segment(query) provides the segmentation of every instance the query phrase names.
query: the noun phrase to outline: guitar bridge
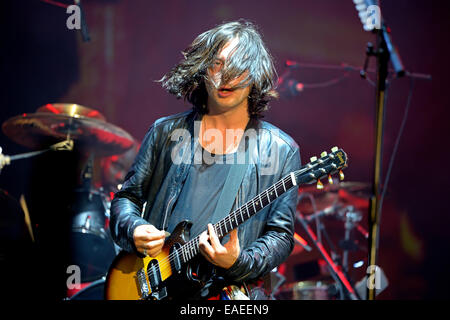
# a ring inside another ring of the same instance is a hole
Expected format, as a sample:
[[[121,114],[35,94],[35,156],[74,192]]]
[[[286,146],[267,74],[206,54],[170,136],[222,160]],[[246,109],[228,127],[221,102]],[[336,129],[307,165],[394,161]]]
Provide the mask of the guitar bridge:
[[[139,289],[141,299],[148,299],[150,292],[148,284],[146,278],[145,271],[142,269],[140,269],[136,274],[135,278],[136,280],[137,286]]]

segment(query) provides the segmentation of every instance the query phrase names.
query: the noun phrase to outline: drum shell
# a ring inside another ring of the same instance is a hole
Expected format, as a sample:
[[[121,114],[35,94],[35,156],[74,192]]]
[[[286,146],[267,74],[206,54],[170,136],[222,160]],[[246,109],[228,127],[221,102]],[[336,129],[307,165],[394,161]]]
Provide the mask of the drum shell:
[[[81,283],[90,282],[105,276],[112,262],[116,255],[116,250],[109,231],[109,221],[107,217],[107,210],[105,200],[105,196],[100,192],[96,191],[76,190],[73,204],[70,209],[70,221],[71,227],[69,240],[70,244],[70,253],[69,264],[79,266],[81,273]]]

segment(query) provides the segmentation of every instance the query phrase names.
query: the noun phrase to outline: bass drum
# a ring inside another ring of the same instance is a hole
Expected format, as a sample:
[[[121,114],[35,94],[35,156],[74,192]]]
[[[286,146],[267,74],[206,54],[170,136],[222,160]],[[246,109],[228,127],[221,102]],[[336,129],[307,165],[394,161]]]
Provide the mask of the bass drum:
[[[116,249],[109,231],[109,210],[106,196],[97,190],[89,190],[79,189],[75,191],[75,198],[73,204],[70,209],[71,219],[70,248],[70,264],[79,266],[81,273],[81,283],[91,282],[105,276],[112,262],[116,255]]]
[[[69,300],[104,300],[105,294],[104,295],[105,285],[105,278],[102,278],[91,283],[73,295]]]

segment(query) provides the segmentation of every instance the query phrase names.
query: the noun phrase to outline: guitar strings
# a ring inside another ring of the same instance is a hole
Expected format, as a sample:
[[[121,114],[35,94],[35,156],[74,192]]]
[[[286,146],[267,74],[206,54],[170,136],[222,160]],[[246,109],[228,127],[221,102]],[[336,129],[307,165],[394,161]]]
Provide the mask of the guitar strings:
[[[199,239],[199,235],[184,244],[181,248],[175,250],[157,264],[154,269],[147,270],[149,277],[153,277],[155,272],[160,271],[161,273],[161,269],[164,269],[171,265],[171,264],[177,256],[179,257],[183,256],[185,261],[186,262],[197,254],[197,250]],[[260,196],[258,195],[246,203],[241,207],[233,212],[232,214],[238,211],[243,211],[244,206],[248,213],[249,205],[251,209],[252,203]],[[285,177],[267,189],[268,191],[272,188],[277,189],[283,185],[283,181],[289,177],[287,174]],[[217,233],[217,229],[221,224],[225,224],[227,220],[230,215],[220,221],[214,226]],[[187,255],[189,259],[185,259]],[[183,255],[183,249],[185,250]],[[289,187],[286,191],[290,189]]]
[[[184,257],[185,262],[186,262],[195,256],[198,252],[199,236],[196,236],[181,247],[177,249],[171,253],[158,264],[155,267],[156,270],[152,269],[148,270],[148,276],[154,276],[153,272],[159,271],[161,274],[161,270],[169,267],[176,257]],[[289,180],[290,173],[276,183],[247,202],[242,206],[226,217],[214,225],[216,233],[218,231],[217,229],[220,225],[224,225],[231,220],[231,215],[236,214],[239,210],[242,214],[244,206],[246,211],[253,206],[253,204],[257,198],[260,198],[260,194],[272,189],[274,191],[284,185],[285,185],[284,180]],[[304,172],[313,168],[314,167],[306,167],[295,172],[296,177]],[[281,192],[281,195],[288,191],[288,190],[294,186],[294,184],[286,189],[286,191]],[[190,253],[185,253],[188,249]],[[261,198],[260,200],[261,204],[263,204]],[[265,205],[267,206],[270,202]],[[252,217],[250,215],[248,218]],[[190,259],[185,259],[188,257]],[[263,208],[261,205],[261,209]]]
[[[196,236],[181,247],[177,249],[171,253],[158,264],[154,267],[157,270],[151,269],[147,271],[149,277],[154,275],[153,273],[157,271],[161,273],[161,269],[166,269],[164,268],[170,267],[171,264],[177,256],[181,257],[184,256],[186,262],[194,257],[197,253],[199,242],[199,236]],[[265,190],[267,191],[273,188],[274,190],[277,189],[283,185],[285,185],[284,180],[289,180],[290,173],[273,185]],[[260,196],[260,194],[266,192],[263,191],[236,210],[232,214],[238,211],[242,211],[244,206],[248,213],[249,206]],[[311,167],[307,167],[298,170],[294,173],[296,177],[304,172],[313,169],[317,164]],[[213,227],[217,227],[220,223],[224,223],[232,215],[228,215],[225,219],[223,219]],[[282,195],[295,185],[292,185],[283,192],[280,194]],[[189,249],[189,253],[185,252]],[[183,249],[185,254],[182,253]],[[190,259],[186,259],[187,256]]]
[[[199,236],[198,235],[171,253],[165,258],[160,261],[154,268],[157,270],[151,269],[146,272],[149,278],[154,276],[153,272],[157,271],[161,274],[161,270],[169,267],[176,257],[184,257],[186,261],[184,263],[191,259],[198,254]],[[263,203],[260,197],[261,194],[268,191],[273,188],[273,192],[283,185],[285,186],[284,180],[289,180],[290,173],[276,183],[245,203],[245,204],[214,225],[215,231],[217,232],[216,225],[218,228],[220,224],[226,224],[226,220],[231,221],[231,215],[236,214],[238,210],[242,212],[244,206],[247,212],[251,203],[253,205],[257,197],[262,204]],[[320,163],[310,166],[306,166],[294,172],[295,178],[307,171],[312,169]],[[282,195],[289,190],[294,186],[294,184],[285,190],[283,189]],[[264,207],[271,203],[270,200]],[[261,210],[263,206],[259,210],[254,213],[255,214]],[[190,254],[186,253],[188,249]],[[190,259],[186,259],[187,256]],[[251,217],[250,215],[247,219]],[[184,249],[184,254],[182,252]]]

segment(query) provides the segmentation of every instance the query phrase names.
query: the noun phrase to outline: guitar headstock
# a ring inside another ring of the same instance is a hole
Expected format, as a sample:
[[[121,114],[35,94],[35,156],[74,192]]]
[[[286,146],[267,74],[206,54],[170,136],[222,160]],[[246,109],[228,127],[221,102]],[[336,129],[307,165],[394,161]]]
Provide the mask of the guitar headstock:
[[[338,172],[341,181],[345,178],[342,170],[347,167],[347,163],[348,159],[346,153],[341,149],[337,147],[333,147],[331,150],[331,153],[327,153],[326,151],[322,152],[320,158],[315,157],[311,157],[310,162],[299,170],[299,176],[297,176],[297,184],[309,184],[317,182],[317,188],[322,189],[324,184],[319,180],[327,176],[329,183],[333,184],[332,175]]]

